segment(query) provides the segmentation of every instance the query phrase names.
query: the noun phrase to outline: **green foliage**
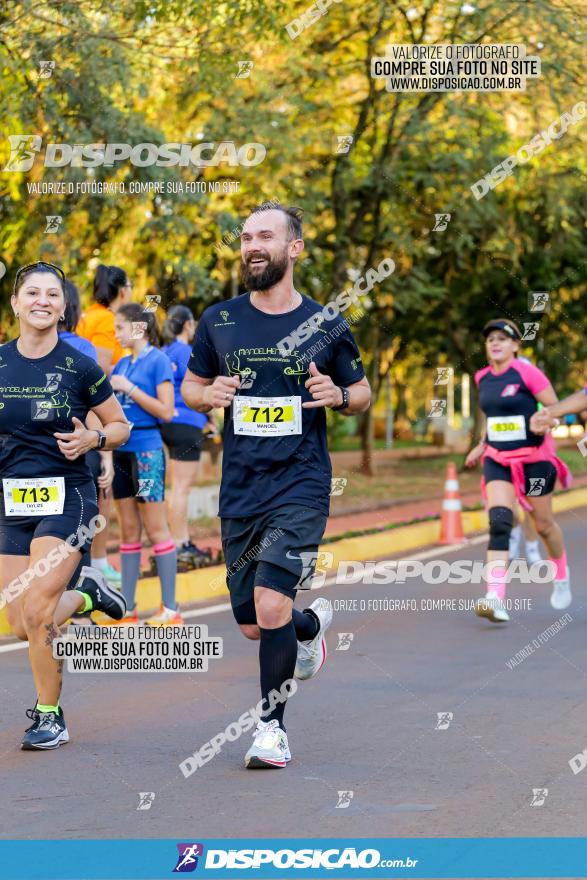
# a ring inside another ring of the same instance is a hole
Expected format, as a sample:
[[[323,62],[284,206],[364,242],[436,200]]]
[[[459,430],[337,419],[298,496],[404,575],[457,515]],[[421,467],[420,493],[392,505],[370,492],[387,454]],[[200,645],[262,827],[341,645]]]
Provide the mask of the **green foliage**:
[[[582,304],[587,262],[584,122],[576,125],[478,202],[469,187],[579,100],[583,61],[579,29],[586,2],[503,3],[491,0],[471,15],[461,13],[461,2],[421,3],[416,21],[407,18],[404,7],[375,0],[337,4],[293,41],[284,26],[312,4],[244,0],[204,3],[199,0],[114,0],[110,3],[20,0],[6,4],[0,13],[1,112],[5,134],[38,133],[46,141],[74,143],[259,142],[268,148],[264,162],[256,167],[178,168],[98,167],[92,179],[85,168],[41,169],[1,175],[0,254],[10,271],[3,281],[0,317],[7,329],[9,279],[15,266],[43,255],[63,263],[86,296],[96,261],[119,262],[133,276],[138,294],[159,289],[166,304],[188,298],[199,309],[234,292],[239,243],[215,248],[226,231],[236,230],[250,207],[272,197],[305,208],[306,253],[298,264],[296,284],[324,302],[349,285],[349,269],[364,272],[388,255],[396,261],[395,273],[375,288],[355,329],[370,377],[412,362],[431,368],[442,362],[471,373],[485,362],[479,329],[488,318],[499,313],[527,322],[529,290],[549,290],[553,309],[542,317],[538,340],[526,351],[545,367],[561,392],[577,386],[587,354]],[[527,93],[473,93],[391,94],[369,74],[369,60],[389,43],[452,42],[522,43],[542,60],[542,78],[529,81]],[[239,194],[109,196],[29,195],[26,184],[41,180],[185,181],[238,179]],[[65,227],[59,235],[44,234],[46,214],[63,214]],[[53,58],[57,64],[50,80],[38,78],[38,61]],[[447,231],[433,232],[435,213],[452,214]],[[353,135],[352,150],[338,154],[337,137]],[[243,59],[254,63],[248,78],[235,76]]]

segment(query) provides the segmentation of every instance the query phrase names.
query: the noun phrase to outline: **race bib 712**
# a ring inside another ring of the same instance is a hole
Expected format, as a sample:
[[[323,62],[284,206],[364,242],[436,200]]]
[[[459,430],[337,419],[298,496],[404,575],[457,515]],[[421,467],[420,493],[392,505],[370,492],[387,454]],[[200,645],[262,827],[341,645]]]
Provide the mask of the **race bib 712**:
[[[240,435],[263,437],[272,437],[295,434],[301,434],[301,396],[263,398],[248,396],[235,396],[233,403],[233,422],[235,434]]]

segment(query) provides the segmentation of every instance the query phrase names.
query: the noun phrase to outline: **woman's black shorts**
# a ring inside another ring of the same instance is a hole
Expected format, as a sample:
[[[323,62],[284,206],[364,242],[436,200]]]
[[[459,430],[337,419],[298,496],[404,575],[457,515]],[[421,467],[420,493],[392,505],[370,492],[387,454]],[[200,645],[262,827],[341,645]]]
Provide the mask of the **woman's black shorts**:
[[[91,547],[92,537],[87,537],[80,541],[78,530],[83,526],[88,529],[93,518],[99,514],[95,487],[92,479],[79,484],[66,483],[63,513],[34,516],[6,516],[2,486],[0,481],[0,555],[30,556],[30,543],[36,538],[50,536],[60,538],[77,547],[83,552]]]
[[[544,496],[552,493],[556,484],[557,472],[555,466],[548,460],[524,464],[525,486],[524,494],[530,496]],[[512,483],[511,469],[496,462],[487,456],[483,463],[483,474],[486,485],[491,481],[500,480]]]
[[[201,429],[191,425],[176,423],[165,423],[160,426],[160,430],[163,440],[169,451],[170,460],[191,462],[199,460],[202,446],[203,433]]]

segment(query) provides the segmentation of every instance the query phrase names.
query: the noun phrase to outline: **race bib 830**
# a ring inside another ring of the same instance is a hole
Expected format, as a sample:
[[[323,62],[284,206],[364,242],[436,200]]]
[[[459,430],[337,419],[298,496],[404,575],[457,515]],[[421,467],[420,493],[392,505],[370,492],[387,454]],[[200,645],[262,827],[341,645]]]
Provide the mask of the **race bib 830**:
[[[489,441],[502,442],[507,442],[517,440],[526,440],[526,433],[525,420],[523,415],[516,415],[504,417],[489,417],[487,420],[487,437]]]

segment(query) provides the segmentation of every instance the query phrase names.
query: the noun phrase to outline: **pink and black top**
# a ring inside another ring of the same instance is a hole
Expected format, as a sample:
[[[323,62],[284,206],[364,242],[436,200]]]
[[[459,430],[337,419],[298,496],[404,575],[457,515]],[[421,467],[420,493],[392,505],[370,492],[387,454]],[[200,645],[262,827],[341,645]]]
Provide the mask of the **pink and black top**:
[[[542,371],[530,363],[514,358],[506,370],[499,373],[490,365],[476,373],[475,379],[479,392],[479,404],[487,419],[486,443],[483,458],[487,457],[511,469],[512,481],[518,499],[524,509],[532,509],[525,496],[524,464],[540,461],[550,461],[556,468],[559,479],[565,488],[570,485],[571,475],[565,464],[556,456],[554,442],[550,434],[536,435],[530,429],[530,418],[538,409],[537,395],[549,385],[549,381]],[[485,485],[482,477],[482,492],[485,499]]]
[[[515,358],[504,372],[497,373],[491,365],[478,371],[475,375],[475,381],[478,387],[480,407],[487,419],[487,433],[486,442],[496,449],[505,451],[530,446],[540,446],[544,440],[544,436],[531,433],[529,425],[531,416],[537,411],[538,407],[536,396],[549,385],[549,380],[541,370],[532,364]]]

